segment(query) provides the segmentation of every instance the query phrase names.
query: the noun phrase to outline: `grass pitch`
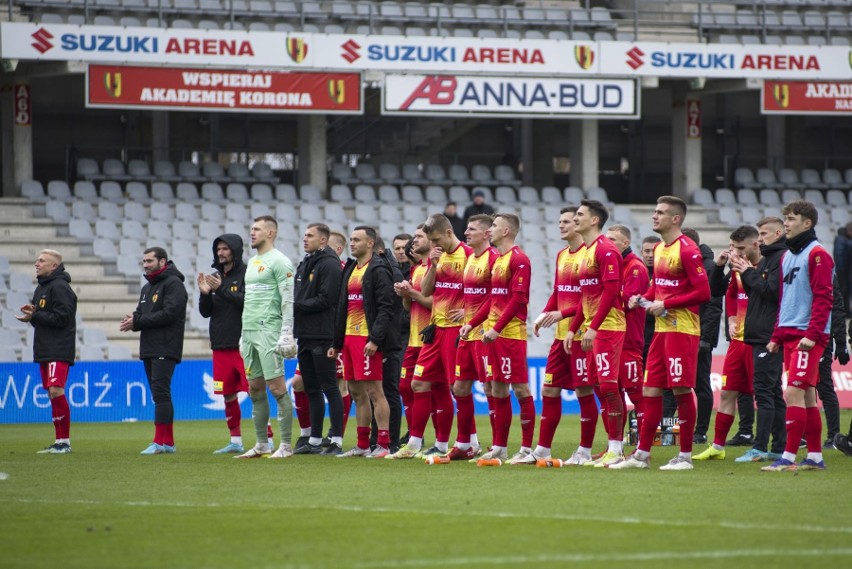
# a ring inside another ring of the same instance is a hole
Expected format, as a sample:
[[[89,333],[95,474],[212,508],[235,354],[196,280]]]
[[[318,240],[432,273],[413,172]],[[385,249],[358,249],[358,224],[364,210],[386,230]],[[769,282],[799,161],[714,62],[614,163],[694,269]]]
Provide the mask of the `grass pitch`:
[[[0,482],[0,568],[19,568],[275,568],[520,567],[550,563],[558,566],[709,567],[724,563],[737,567],[848,567],[852,544],[852,460],[833,450],[826,453],[827,472],[761,473],[756,465],[732,462],[745,448],[729,449],[728,460],[698,463],[693,472],[662,472],[656,469],[676,453],[674,447],[654,448],[651,471],[613,471],[585,468],[540,469],[532,467],[479,468],[467,463],[427,466],[421,461],[398,462],[307,456],[278,461],[264,459],[240,461],[210,453],[227,442],[224,421],[177,423],[177,455],[139,456],[153,432],[150,424],[72,424],[74,454],[57,456],[34,454],[53,439],[50,424],[0,426],[0,471],[9,475]],[[557,434],[556,455],[564,456],[577,445],[577,416],[566,416]],[[512,448],[518,447],[519,427],[515,419]],[[253,428],[246,422],[247,443],[253,442]],[[849,425],[850,413],[844,412],[841,425]],[[484,416],[478,430],[487,433]]]

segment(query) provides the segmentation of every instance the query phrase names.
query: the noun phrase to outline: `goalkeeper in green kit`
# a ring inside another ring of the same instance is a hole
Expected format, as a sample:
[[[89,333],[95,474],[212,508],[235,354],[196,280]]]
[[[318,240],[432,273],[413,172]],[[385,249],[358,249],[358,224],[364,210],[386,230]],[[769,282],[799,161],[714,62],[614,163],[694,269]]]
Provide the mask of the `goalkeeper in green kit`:
[[[250,231],[251,246],[258,253],[249,260],[245,276],[245,296],[242,317],[242,335],[240,339],[240,352],[243,358],[250,390],[257,441],[254,447],[236,458],[286,458],[292,456],[291,441],[293,406],[284,378],[283,359],[296,357],[297,347],[293,334],[293,299],[295,270],[291,260],[273,247],[279,226],[272,216],[262,216],[255,219]],[[267,434],[267,424],[270,412],[266,390],[267,386],[277,402],[281,436],[280,447],[273,452]]]

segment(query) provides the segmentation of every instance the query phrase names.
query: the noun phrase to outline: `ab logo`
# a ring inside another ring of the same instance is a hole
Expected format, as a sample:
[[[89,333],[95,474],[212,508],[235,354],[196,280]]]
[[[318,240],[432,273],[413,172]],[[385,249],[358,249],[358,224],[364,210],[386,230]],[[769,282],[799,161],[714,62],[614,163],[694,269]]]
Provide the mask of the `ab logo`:
[[[800,269],[800,267],[793,267],[791,271],[784,277],[784,283],[786,284],[791,285],[796,277],[796,276]]]

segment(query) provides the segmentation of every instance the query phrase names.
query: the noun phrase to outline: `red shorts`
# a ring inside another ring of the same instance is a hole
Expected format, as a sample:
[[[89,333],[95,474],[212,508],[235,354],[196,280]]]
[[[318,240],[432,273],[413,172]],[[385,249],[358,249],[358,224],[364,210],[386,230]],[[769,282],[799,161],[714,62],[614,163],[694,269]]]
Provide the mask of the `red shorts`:
[[[421,349],[420,347],[408,347],[404,354],[401,370],[400,379],[402,381],[406,381],[410,384],[412,380],[415,366]]]
[[[428,382],[452,383],[455,378],[456,341],[459,337],[459,327],[437,327],[435,331],[434,340],[432,344],[423,344],[414,370],[413,379]]]
[[[502,383],[513,384],[528,383],[527,342],[523,340],[502,338],[498,337],[494,342],[485,345],[488,353],[488,358],[491,380]]]
[[[642,388],[643,382],[643,354],[641,349],[639,350],[623,350],[621,356],[621,372],[619,378],[619,382],[622,389],[626,389]]]
[[[784,368],[787,373],[787,385],[804,390],[817,385],[819,378],[819,362],[826,348],[818,344],[808,351],[797,349],[800,339],[783,341],[783,348]]]
[[[621,354],[624,341],[625,331],[599,330],[592,345],[592,350],[586,353],[589,381],[593,385],[597,385],[602,382],[619,382]]]
[[[557,339],[552,343],[549,354],[547,358],[543,386],[550,387],[573,390],[572,357],[564,351],[563,341]]]
[[[348,381],[382,381],[383,377],[383,356],[381,351],[377,351],[371,356],[367,358],[364,354],[364,349],[369,339],[365,336],[353,336],[347,335],[344,338],[343,355],[343,378]]]
[[[248,385],[245,372],[245,368],[243,360],[238,348],[230,349],[213,350],[213,375],[214,393],[220,395],[231,395],[240,392],[248,392]]]
[[[482,348],[483,344],[480,340],[470,341],[460,340],[456,353],[455,380],[470,381],[486,381],[485,363]]]
[[[696,380],[699,340],[700,336],[674,332],[664,332],[654,334],[648,353],[646,365],[644,387],[667,389],[682,387],[694,389]]]
[[[43,362],[39,364],[42,385],[45,390],[51,387],[65,388],[70,367],[70,363],[57,361],[55,362]]]
[[[580,336],[576,336],[572,343],[571,353],[569,354],[570,366],[572,373],[572,383],[574,390],[578,387],[594,385],[590,381],[587,358],[586,353],[582,350],[581,345]]]
[[[752,346],[746,344],[740,340],[732,340],[729,345],[724,361],[722,375],[722,390],[727,391],[734,391],[742,393],[753,394],[753,359]]]

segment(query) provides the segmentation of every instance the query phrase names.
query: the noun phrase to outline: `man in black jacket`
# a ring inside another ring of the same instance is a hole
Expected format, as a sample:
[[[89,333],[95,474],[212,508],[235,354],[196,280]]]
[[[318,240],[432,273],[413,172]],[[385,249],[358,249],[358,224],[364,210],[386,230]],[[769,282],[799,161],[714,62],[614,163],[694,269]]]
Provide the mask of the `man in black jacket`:
[[[390,441],[388,429],[389,409],[382,388],[382,354],[386,347],[394,348],[399,342],[399,325],[395,320],[393,300],[394,296],[392,271],[388,264],[373,252],[377,236],[373,227],[357,226],[350,236],[350,251],[353,257],[345,266],[341,281],[339,302],[335,320],[333,345],[328,351],[328,358],[335,359],[341,350],[343,354],[344,377],[347,381],[356,406],[357,446],[338,457],[368,456],[372,458],[387,457]],[[371,418],[374,412],[379,430],[376,448],[371,452],[369,442]]]
[[[241,320],[244,298],[244,280],[246,267],[243,261],[243,241],[237,234],[223,234],[215,239],[212,246],[214,261],[212,265],[216,272],[208,275],[200,272],[196,278],[200,293],[199,310],[202,316],[210,319],[209,331],[212,354],[214,393],[224,396],[226,421],[230,432],[230,443],[212,454],[239,454],[244,452],[241,434],[241,412],[238,392],[248,392],[248,385],[245,373],[245,366],[239,351],[239,340],[241,333]]]
[[[834,350],[830,340],[819,363],[819,381],[816,387],[819,398],[822,402],[826,420],[827,437],[822,446],[828,449],[834,448],[834,438],[840,431],[840,411],[839,402],[835,390],[831,373],[832,361],[835,357],[843,365],[849,362],[849,353],[846,346],[847,337],[845,325],[846,317],[846,309],[841,288],[836,273],[833,279],[833,305],[831,315],[831,334],[834,345]]]
[[[296,446],[294,454],[317,454],[338,455],[342,453],[342,434],[343,406],[336,378],[336,362],[327,358],[326,354],[332,345],[335,313],[339,298],[341,272],[340,259],[328,243],[330,228],[323,223],[310,223],[307,228],[303,240],[304,250],[307,254],[296,270],[294,294],[294,335],[298,342],[298,361],[305,392],[309,401],[311,433],[306,444]],[[326,399],[328,400],[330,424],[330,445],[323,450],[322,441]]]
[[[15,316],[18,320],[32,324],[34,331],[33,361],[39,364],[43,387],[48,393],[51,405],[56,442],[38,453],[62,454],[71,453],[70,436],[70,408],[64,393],[69,369],[74,364],[76,348],[76,320],[77,298],[70,285],[71,279],[64,267],[61,254],[55,250],[45,249],[38,254],[35,264],[38,285],[33,294],[32,303],[20,307],[21,315]]]
[[[778,314],[781,258],[787,249],[783,221],[776,217],[769,217],[760,220],[757,224],[759,235],[758,239],[762,257],[756,266],[752,267],[745,259],[737,257],[732,260],[732,269],[739,271],[743,286],[749,298],[745,323],[744,342],[753,347],[753,382],[757,413],[756,429],[752,447],[743,455],[735,459],[735,462],[757,462],[779,459],[786,443],[786,405],[781,388],[782,376],[782,353],[766,350],[776,323]],[[772,437],[771,453],[769,447],[770,433]]]
[[[184,276],[168,258],[166,251],[159,247],[150,247],[143,252],[142,264],[147,282],[142,289],[138,306],[134,312],[125,316],[120,325],[120,331],[140,331],[140,358],[143,362],[155,405],[155,435],[152,443],[140,453],[148,455],[175,452],[173,429],[174,410],[171,398],[170,386],[175,367],[181,361],[184,337],[184,328],[186,315],[187,295],[184,285]]]

